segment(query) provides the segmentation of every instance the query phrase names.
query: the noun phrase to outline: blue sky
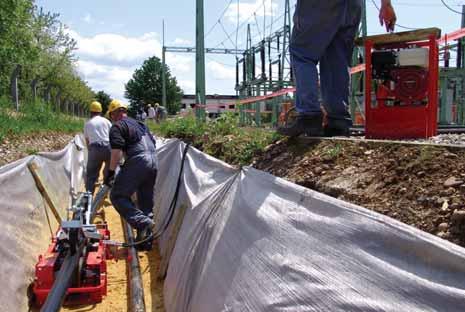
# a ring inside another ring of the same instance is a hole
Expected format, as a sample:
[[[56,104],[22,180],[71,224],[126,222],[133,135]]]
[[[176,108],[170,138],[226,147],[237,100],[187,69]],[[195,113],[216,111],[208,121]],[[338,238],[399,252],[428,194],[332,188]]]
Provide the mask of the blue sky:
[[[130,78],[135,69],[141,66],[143,60],[153,55],[161,57],[161,27],[163,18],[166,24],[166,44],[172,46],[193,46],[195,42],[195,0],[173,0],[169,1],[151,0],[66,0],[36,0],[37,5],[53,12],[60,13],[62,21],[68,26],[70,34],[77,40],[79,49],[76,53],[78,57],[78,71],[94,90],[104,90],[113,97],[123,99],[124,85]],[[443,6],[440,0],[391,0],[397,12],[399,24],[410,27],[439,27],[446,33],[460,28],[460,15],[452,12]],[[232,43],[226,36],[224,28],[228,34],[236,30],[237,0],[205,0],[205,29],[206,33],[216,23],[206,40],[206,47],[214,47],[223,42],[225,47],[232,48],[235,44],[235,34],[231,36]],[[252,36],[258,39],[263,32],[263,15],[269,33],[271,19],[276,20],[284,11],[284,0],[239,0],[240,23],[249,20],[252,26]],[[234,56],[208,55],[206,59],[207,94],[234,94],[235,75]],[[193,93],[195,85],[195,63],[194,55],[169,53],[166,60],[185,93]],[[368,28],[369,34],[383,33],[383,29],[379,24],[376,9],[371,0],[367,0]],[[246,30],[244,26],[238,33],[238,47],[243,49],[245,42]],[[460,10],[465,1],[448,0],[447,3],[456,10]],[[226,13],[221,19],[221,24],[217,22],[221,14],[226,8]],[[282,20],[274,21],[274,28],[282,24]],[[296,0],[291,0],[292,11]],[[252,12],[256,12],[256,21]]]

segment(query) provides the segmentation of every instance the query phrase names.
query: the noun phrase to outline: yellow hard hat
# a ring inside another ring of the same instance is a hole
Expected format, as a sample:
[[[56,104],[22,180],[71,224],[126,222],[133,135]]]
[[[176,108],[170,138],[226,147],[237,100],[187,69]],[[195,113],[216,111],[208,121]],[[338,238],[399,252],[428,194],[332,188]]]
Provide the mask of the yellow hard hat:
[[[101,104],[97,101],[93,101],[90,105],[90,112],[96,113],[100,113],[102,112],[102,108]]]
[[[156,103],[155,106],[158,107],[159,105],[159,103]]]
[[[148,107],[152,107],[152,104],[148,104]]]
[[[112,100],[109,105],[108,112],[109,113],[111,113],[121,108],[127,109],[127,105],[120,102],[121,101],[116,100]]]

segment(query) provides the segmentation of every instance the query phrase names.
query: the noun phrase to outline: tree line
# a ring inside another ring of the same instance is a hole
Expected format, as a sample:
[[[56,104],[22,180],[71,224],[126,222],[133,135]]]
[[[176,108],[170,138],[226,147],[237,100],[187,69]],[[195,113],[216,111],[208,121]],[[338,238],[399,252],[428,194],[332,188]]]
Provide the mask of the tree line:
[[[68,33],[65,25],[59,20],[59,14],[47,11],[36,5],[34,0],[0,0],[0,99],[8,99],[13,104],[19,101],[20,105],[32,105],[38,100],[52,104],[57,110],[75,115],[82,114],[87,111],[89,103],[96,99],[103,104],[104,113],[111,99],[103,90],[95,93],[79,75],[77,71],[76,57],[74,53],[77,48],[77,43]],[[131,111],[135,112],[140,109],[146,109],[148,104],[162,103],[162,70],[165,69],[166,79],[167,111],[172,115],[179,111],[182,95],[182,91],[167,65],[164,66],[158,57],[153,56],[144,61],[141,67],[134,72],[133,77],[125,84],[125,96],[131,104]]]
[[[19,98],[21,104],[29,103],[39,99],[52,103],[61,110],[69,113],[77,111],[85,112],[88,104],[95,96],[94,92],[78,74],[76,67],[76,59],[73,53],[76,49],[76,41],[70,37],[66,30],[66,26],[59,20],[59,14],[49,12],[37,6],[34,0],[2,0],[0,6],[0,96],[9,98],[14,102]]]

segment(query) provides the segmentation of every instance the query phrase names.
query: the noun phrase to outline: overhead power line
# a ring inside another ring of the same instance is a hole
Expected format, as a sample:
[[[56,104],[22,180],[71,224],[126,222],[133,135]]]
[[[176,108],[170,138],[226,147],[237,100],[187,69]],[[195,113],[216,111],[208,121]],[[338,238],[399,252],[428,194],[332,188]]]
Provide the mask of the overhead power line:
[[[255,14],[263,7],[263,3],[258,7],[257,7],[255,11],[250,14],[245,21],[240,24],[236,27],[236,30],[230,33],[229,32],[229,36],[233,35],[234,33],[238,33],[238,31],[244,27],[254,15]],[[222,45],[223,44],[229,39],[227,38],[226,38],[218,44],[215,46],[217,47]]]
[[[227,11],[234,0],[230,0],[228,4],[227,4],[225,8],[222,12],[220,16],[217,20],[215,24],[209,29],[204,38],[207,38],[215,28],[221,21],[221,20],[224,16]]]
[[[441,0],[442,4],[449,10],[455,13],[462,15],[463,13],[454,9],[450,6],[443,0]]]

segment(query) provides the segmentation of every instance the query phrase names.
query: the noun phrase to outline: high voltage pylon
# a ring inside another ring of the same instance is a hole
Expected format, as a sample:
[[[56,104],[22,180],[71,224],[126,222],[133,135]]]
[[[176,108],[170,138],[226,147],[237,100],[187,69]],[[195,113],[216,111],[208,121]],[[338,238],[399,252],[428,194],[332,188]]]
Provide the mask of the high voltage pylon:
[[[252,44],[251,27],[249,23],[247,27],[246,50],[235,49],[205,48],[204,21],[204,0],[196,0],[196,47],[168,47],[164,45],[164,38],[162,51],[163,67],[165,69],[165,52],[184,53],[196,53],[196,82],[195,95],[197,107],[196,114],[199,119],[204,119],[206,102],[205,97],[205,53],[222,54],[233,54],[242,56],[236,58],[236,78],[235,89],[240,99],[270,94],[281,89],[294,86],[292,69],[290,64],[289,45],[291,37],[292,24],[290,4],[290,0],[285,0],[284,9],[284,14],[276,19],[284,17],[283,26],[274,32],[271,28],[270,35],[256,44]],[[254,121],[258,125],[262,124],[260,111],[263,106],[266,112],[270,112],[268,105],[272,112],[272,122],[276,125],[278,113],[281,109],[281,104],[287,100],[284,95],[278,98],[274,98],[264,105],[260,102],[253,103],[240,106],[242,123]],[[358,107],[359,98],[363,93],[363,72],[352,76],[350,105],[353,117]],[[366,0],[363,0],[362,20],[357,36],[367,36]],[[363,49],[355,48],[353,55],[353,66],[363,62]],[[166,91],[165,72],[163,72],[163,105],[166,106]],[[272,20],[269,26],[278,25]],[[262,29],[264,35],[267,29]],[[163,27],[163,39],[164,37],[164,25]],[[253,119],[250,113],[254,113]],[[219,20],[216,24],[221,24]]]
[[[290,0],[285,0],[285,9],[283,26],[266,37],[257,44],[253,45],[252,41],[250,23],[247,27],[247,39],[246,49],[239,60],[237,58],[236,71],[236,89],[240,99],[265,95],[270,93],[293,85],[293,78],[289,54],[289,45],[291,33],[291,23]],[[257,125],[261,125],[261,110],[263,106],[262,102],[240,105],[241,119],[241,123],[248,123],[252,122],[252,112],[254,117],[254,121]],[[277,107],[276,106],[280,99],[276,99],[277,103],[271,103],[273,112]],[[274,123],[276,122],[276,114],[272,114],[272,118]],[[266,28],[262,31],[266,34]],[[260,72],[257,74],[257,67]],[[269,111],[264,107],[267,112]]]

